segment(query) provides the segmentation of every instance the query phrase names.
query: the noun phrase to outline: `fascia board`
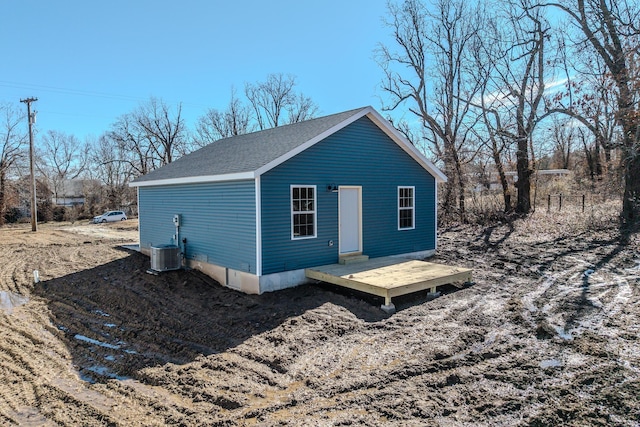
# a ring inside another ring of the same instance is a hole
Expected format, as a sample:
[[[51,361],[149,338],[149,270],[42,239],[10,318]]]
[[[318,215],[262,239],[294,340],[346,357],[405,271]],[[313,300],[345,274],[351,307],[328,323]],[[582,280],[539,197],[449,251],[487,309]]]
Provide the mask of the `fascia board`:
[[[146,187],[170,185],[200,183],[207,183],[254,179],[256,176],[254,172],[242,172],[240,173],[217,175],[201,176],[154,180],[137,182],[132,182],[128,185],[131,187]]]

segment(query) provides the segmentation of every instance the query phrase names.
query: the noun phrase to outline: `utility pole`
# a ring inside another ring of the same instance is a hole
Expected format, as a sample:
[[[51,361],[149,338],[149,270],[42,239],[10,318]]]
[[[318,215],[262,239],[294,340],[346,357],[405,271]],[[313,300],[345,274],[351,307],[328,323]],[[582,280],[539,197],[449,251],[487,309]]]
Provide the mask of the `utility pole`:
[[[26,103],[28,114],[29,136],[30,150],[29,148],[31,183],[31,224],[33,233],[37,231],[37,210],[36,187],[36,183],[34,171],[34,151],[32,125],[35,123],[35,116],[36,112],[31,113],[31,103],[36,101],[39,99],[31,97],[32,98],[21,99],[20,102]]]

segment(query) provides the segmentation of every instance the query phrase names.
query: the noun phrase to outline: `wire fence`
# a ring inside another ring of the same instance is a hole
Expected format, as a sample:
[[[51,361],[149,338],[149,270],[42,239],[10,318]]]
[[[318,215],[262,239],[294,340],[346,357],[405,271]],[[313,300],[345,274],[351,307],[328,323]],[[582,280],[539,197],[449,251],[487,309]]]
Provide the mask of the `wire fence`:
[[[565,211],[569,205],[573,208],[578,207],[584,213],[587,206],[587,198],[586,194],[576,195],[570,195],[559,193],[561,194],[547,194],[547,212],[550,213],[553,209],[553,211],[562,212],[564,203]]]
[[[613,201],[619,201],[617,194],[612,194],[600,191],[585,191],[581,192],[563,193],[539,192],[532,197],[532,211],[551,214],[560,212],[571,213],[588,213],[604,205],[608,205]],[[466,198],[466,213],[473,216],[486,217],[490,217],[515,210],[516,198],[513,194],[509,198],[510,209],[505,209],[505,202],[504,197],[501,192],[491,191],[484,192],[470,192]],[[453,216],[456,217],[456,212],[453,212]]]

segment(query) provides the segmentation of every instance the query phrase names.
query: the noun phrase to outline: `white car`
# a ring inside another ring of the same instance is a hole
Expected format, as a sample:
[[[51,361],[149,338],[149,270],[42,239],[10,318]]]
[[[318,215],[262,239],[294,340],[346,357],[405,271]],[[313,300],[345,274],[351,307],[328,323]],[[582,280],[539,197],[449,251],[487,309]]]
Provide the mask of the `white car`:
[[[125,213],[121,211],[108,211],[101,215],[93,218],[93,223],[104,223],[109,222],[122,221],[127,220]]]

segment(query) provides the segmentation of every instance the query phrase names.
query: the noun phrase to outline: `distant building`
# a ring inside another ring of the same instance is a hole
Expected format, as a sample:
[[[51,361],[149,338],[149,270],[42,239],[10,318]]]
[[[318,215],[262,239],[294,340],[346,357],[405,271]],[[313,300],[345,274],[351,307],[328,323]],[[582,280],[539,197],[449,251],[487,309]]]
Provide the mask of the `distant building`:
[[[497,172],[492,172],[489,176],[489,183],[479,183],[474,186],[474,191],[477,192],[488,190],[502,190],[502,186]],[[545,177],[545,179],[561,177],[570,175],[571,171],[567,169],[550,169],[546,170],[535,170],[533,177],[538,176],[538,178]],[[518,179],[517,171],[506,171],[505,174],[506,179],[509,185],[514,185]]]
[[[91,187],[99,185],[99,181],[95,180],[75,179],[77,180],[64,180],[57,184],[57,192],[52,192],[52,201],[54,205],[61,206],[70,207],[84,205],[86,195]]]

